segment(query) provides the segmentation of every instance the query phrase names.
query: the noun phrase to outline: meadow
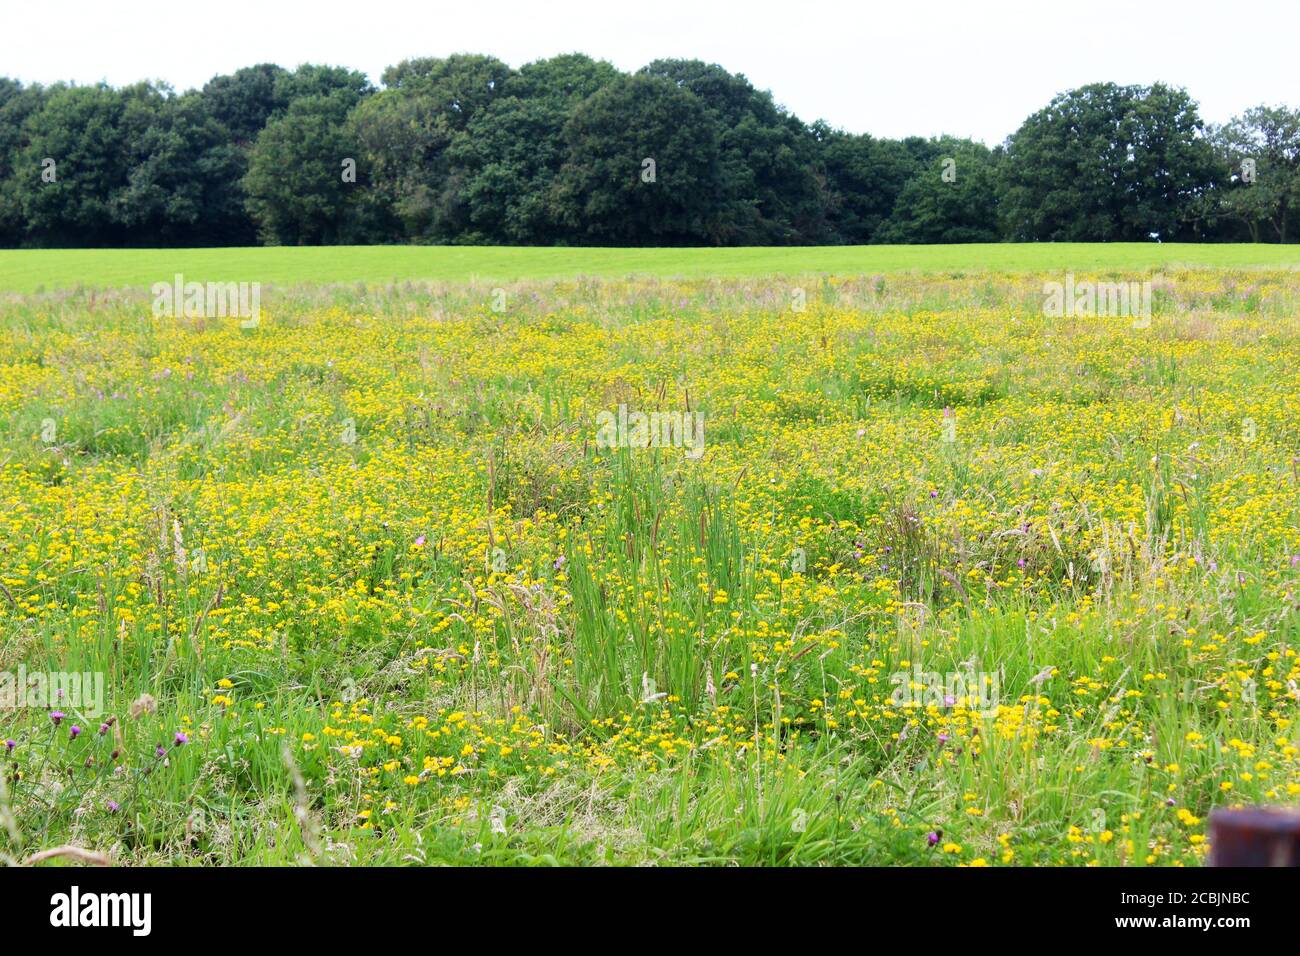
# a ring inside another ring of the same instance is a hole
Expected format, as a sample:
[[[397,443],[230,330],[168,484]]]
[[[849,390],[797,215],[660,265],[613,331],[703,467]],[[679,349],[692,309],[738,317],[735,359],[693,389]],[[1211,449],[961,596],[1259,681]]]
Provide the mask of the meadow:
[[[984,251],[770,249],[748,259],[734,250],[529,250],[511,265],[501,250],[264,250],[261,269],[242,251],[0,254],[0,493],[0,670],[102,674],[103,712],[61,704],[0,711],[0,859],[70,844],[128,864],[1199,865],[1206,855],[1206,817],[1215,806],[1300,801],[1300,275],[1279,247],[1006,247]],[[1154,270],[1151,319],[1045,315],[1042,285],[1075,271]],[[259,320],[154,317],[147,289],[173,272],[273,282]],[[701,448],[682,430],[636,431],[640,413],[696,418]],[[655,255],[674,277],[629,274]],[[546,277],[579,256],[587,278]]]
[[[1119,271],[1129,273],[1181,268],[1300,269],[1300,255],[1293,246],[1221,243],[970,243],[954,245],[807,246],[732,248],[592,248],[473,246],[342,246],[180,249],[46,249],[0,250],[0,292],[30,293],[79,288],[142,287],[170,279],[178,272],[207,281],[257,281],[269,286],[291,287],[303,284],[506,281],[575,279],[582,276],[621,279],[636,276],[667,278],[757,278],[783,276],[869,276],[881,273],[1004,273]]]

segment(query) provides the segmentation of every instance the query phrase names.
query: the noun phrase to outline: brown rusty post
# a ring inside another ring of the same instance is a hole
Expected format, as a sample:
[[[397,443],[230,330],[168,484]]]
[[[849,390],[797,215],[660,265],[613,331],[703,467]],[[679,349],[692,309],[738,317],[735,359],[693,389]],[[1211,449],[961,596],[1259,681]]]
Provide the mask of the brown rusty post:
[[[1300,867],[1300,811],[1282,808],[1248,807],[1237,809],[1220,808],[1211,813],[1209,824],[1209,838],[1210,842],[1209,865],[1217,867]]]

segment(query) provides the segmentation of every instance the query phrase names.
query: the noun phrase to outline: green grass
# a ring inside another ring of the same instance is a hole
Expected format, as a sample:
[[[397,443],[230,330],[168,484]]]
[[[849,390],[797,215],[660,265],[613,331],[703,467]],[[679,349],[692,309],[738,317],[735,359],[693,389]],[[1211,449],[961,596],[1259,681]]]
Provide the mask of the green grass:
[[[1152,318],[1044,315],[1038,276],[923,274],[812,281],[796,306],[787,279],[610,280],[513,283],[498,310],[481,282],[294,290],[277,296],[260,323],[148,315],[145,289],[0,298],[0,865],[71,843],[125,864],[1194,865],[1203,861],[1216,808],[1300,801],[1300,416],[1300,273],[1237,269],[1170,272],[1154,283]],[[673,447],[601,447],[599,416],[618,408],[704,415],[704,456]],[[4,679],[20,670],[102,677],[101,707],[69,700],[6,709]]]
[[[851,275],[910,272],[1000,272],[1146,270],[1181,267],[1238,268],[1300,268],[1300,245],[1108,243],[1064,243],[1060,244],[974,244],[970,245],[664,249],[373,246],[361,247],[66,250],[0,250],[0,290],[23,293],[80,286],[95,287],[148,286],[180,272],[197,281],[255,281],[274,284],[490,280],[511,281],[585,276],[620,277],[631,275],[694,278],[820,274]]]

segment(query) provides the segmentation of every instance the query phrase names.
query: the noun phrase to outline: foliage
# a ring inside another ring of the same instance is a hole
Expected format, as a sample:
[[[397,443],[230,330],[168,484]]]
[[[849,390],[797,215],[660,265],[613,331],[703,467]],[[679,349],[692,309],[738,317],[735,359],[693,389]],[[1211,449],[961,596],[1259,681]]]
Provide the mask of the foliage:
[[[1246,226],[1252,241],[1261,241],[1261,227],[1279,242],[1286,242],[1300,216],[1300,111],[1259,105],[1214,131],[1219,154],[1228,167],[1221,179],[1227,186],[1219,204],[1222,215],[1238,220]],[[1254,165],[1248,179],[1243,167],[1247,163]]]
[[[1183,209],[1213,184],[1214,158],[1194,103],[1184,91],[1157,84],[1146,88],[1105,83],[1088,85],[1057,96],[1052,103],[1026,120],[1009,142],[1005,164],[1005,194],[1002,201],[1009,235],[1018,240],[1059,241],[1131,241],[1157,237],[1163,241],[1179,240]]]
[[[1292,241],[1300,184],[1295,110],[1257,106],[1220,128],[1207,130],[1187,92],[1165,86],[1089,85],[1061,94],[994,150],[959,137],[885,139],[801,121],[741,75],[695,59],[660,59],[631,74],[575,52],[513,67],[480,53],[410,59],[385,69],[379,90],[359,72],[336,66],[260,64],[215,77],[200,89],[178,94],[164,86],[29,87],[0,77],[0,246],[57,247],[377,243],[484,245],[764,246],[1021,241]],[[1256,163],[1257,182],[1245,184],[1237,173],[1248,158]],[[955,180],[935,176],[947,158],[959,162]],[[355,160],[355,177],[340,176],[343,160]],[[46,159],[56,163],[58,178],[44,178]]]

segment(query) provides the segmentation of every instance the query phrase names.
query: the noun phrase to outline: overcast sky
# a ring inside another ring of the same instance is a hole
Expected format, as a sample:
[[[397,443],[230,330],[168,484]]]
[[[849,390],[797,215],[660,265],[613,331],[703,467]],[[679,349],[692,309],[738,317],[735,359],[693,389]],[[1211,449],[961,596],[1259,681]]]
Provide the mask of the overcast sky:
[[[644,0],[633,4],[622,0],[229,0],[205,3],[198,0],[0,0],[0,73],[28,82],[130,83],[143,79],[164,80],[179,90],[201,85],[214,75],[268,60],[290,68],[304,62],[340,64],[364,71],[377,83],[384,67],[410,57],[469,52],[491,53],[514,66],[549,55],[579,51],[632,71],[659,57],[700,58],[744,74],[807,122],[821,117],[839,128],[882,136],[955,134],[996,144],[1059,91],[1094,81],[1149,84],[1158,80],[1185,87],[1201,105],[1201,117],[1215,123],[1260,102],[1300,105],[1300,2],[1296,0],[1219,0],[1153,0],[997,0],[993,2],[829,0]]]

